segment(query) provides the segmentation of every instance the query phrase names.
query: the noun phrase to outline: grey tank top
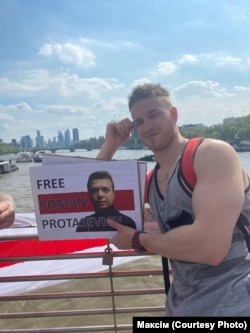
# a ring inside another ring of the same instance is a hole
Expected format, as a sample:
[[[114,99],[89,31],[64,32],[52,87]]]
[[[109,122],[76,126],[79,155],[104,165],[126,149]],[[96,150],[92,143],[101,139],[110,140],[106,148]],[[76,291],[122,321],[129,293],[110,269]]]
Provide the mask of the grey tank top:
[[[166,301],[166,316],[250,316],[250,260],[244,236],[239,229],[235,226],[230,250],[228,254],[220,265],[216,266],[186,262],[175,260],[169,260],[173,278],[171,284]],[[167,232],[172,228],[180,226],[184,224],[191,224],[194,219],[194,215],[192,211],[191,197],[184,192],[178,181],[177,175],[180,164],[178,163],[168,185],[164,199],[159,192],[154,174],[149,191],[149,202],[160,228],[161,232]],[[242,212],[247,218],[250,218],[250,192],[248,188],[245,194],[245,200]]]

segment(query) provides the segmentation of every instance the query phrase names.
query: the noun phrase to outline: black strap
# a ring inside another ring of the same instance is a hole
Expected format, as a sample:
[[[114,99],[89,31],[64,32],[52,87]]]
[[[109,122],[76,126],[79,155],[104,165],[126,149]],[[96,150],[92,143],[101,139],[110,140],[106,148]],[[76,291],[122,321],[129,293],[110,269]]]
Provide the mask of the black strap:
[[[162,261],[163,273],[164,283],[166,296],[167,296],[170,286],[170,280],[169,271],[169,267],[168,258],[164,257],[162,257]]]

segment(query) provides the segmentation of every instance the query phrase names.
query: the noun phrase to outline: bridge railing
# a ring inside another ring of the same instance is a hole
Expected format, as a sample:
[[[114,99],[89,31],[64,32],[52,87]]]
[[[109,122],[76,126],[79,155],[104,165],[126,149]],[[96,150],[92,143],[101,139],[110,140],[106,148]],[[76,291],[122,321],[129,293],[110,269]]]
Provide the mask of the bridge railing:
[[[162,274],[161,259],[158,255],[140,255],[132,251],[116,251],[110,252],[110,248],[106,248],[103,252],[95,252],[73,253],[65,255],[43,256],[1,257],[0,262],[36,262],[41,263],[48,262],[47,272],[42,274],[27,274],[19,271],[19,275],[11,274],[2,276],[0,271],[0,283],[7,283],[11,291],[11,284],[28,282],[37,283],[44,281],[50,281],[51,285],[31,291],[25,289],[20,293],[12,293],[0,295],[0,332],[11,333],[30,332],[28,333],[47,332],[116,332],[121,331],[132,332],[132,322],[134,316],[164,316],[165,293]],[[75,273],[67,271],[67,263],[64,268],[66,272],[50,273],[51,265],[59,265],[61,260],[73,260],[80,265],[83,259],[88,260],[89,266],[96,260],[100,260],[103,265],[103,270],[92,273],[81,272]],[[128,261],[120,265],[113,265],[113,260],[120,257],[128,258]],[[22,264],[20,264],[18,269],[22,271]],[[112,255],[107,258],[107,253]],[[22,242],[26,237],[22,236]]]

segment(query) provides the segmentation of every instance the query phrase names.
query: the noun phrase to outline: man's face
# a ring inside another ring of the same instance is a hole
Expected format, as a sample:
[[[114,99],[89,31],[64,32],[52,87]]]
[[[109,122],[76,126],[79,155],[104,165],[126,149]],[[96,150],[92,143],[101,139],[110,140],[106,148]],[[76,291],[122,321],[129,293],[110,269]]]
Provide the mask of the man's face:
[[[98,180],[94,180],[91,182],[90,195],[91,200],[96,210],[103,209],[107,208],[113,205],[114,197],[115,199],[115,194],[112,188],[112,184],[110,180],[111,179],[96,179]]]
[[[134,104],[131,109],[131,113],[138,135],[144,143],[148,146],[151,151],[157,152],[163,150],[172,140],[175,134],[177,126],[176,124],[177,120],[177,112],[175,108],[169,106],[167,102],[164,98],[160,97],[152,97],[141,100]]]

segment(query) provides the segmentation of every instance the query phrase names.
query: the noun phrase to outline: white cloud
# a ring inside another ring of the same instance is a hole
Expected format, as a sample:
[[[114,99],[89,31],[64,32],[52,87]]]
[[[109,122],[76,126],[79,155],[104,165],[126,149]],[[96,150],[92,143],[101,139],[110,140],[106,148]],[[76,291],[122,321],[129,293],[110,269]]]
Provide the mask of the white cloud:
[[[95,66],[95,56],[91,50],[79,44],[66,43],[62,44],[57,43],[53,44],[47,44],[43,45],[39,51],[39,54],[47,57],[51,57],[54,56],[63,63],[66,64],[76,65],[77,67],[81,67],[85,68]]]
[[[242,62],[243,64],[243,59],[236,57],[234,57],[229,55],[225,55],[223,56],[219,56],[217,60],[217,64],[219,65],[226,66],[237,66],[241,64]]]
[[[234,91],[238,92],[236,93],[240,92],[245,93],[249,93],[250,95],[250,87],[238,86],[235,86],[233,87]]]
[[[184,55],[184,56],[177,61],[177,63],[182,64],[193,64],[198,62],[199,60],[197,55],[187,54]]]
[[[172,62],[167,62],[167,61],[165,62],[161,62],[157,64],[157,73],[160,75],[168,75],[176,71],[177,70],[177,66]]]
[[[4,121],[13,121],[14,119],[14,117],[10,115],[5,113],[1,113],[1,109],[0,111],[0,119]]]
[[[13,113],[17,112],[28,113],[32,112],[32,108],[25,102],[20,102],[22,103],[15,104],[15,105],[13,104],[5,106],[4,105],[0,105],[0,113],[2,110],[8,113]]]
[[[212,68],[216,66],[232,67],[239,68],[239,65],[243,66],[247,66],[248,60],[243,58],[237,57],[232,56],[232,55],[220,52],[216,53],[203,53],[190,56],[196,61],[192,61],[193,64],[194,63],[198,63],[202,65],[208,66]],[[183,61],[179,60],[179,63],[185,63],[185,61]],[[182,57],[185,59],[186,56]],[[191,63],[191,62],[190,60],[189,63]]]
[[[82,98],[86,97],[91,98],[98,98],[108,92],[114,91],[123,87],[123,84],[117,80],[113,79],[106,79],[97,77],[83,78],[80,77],[76,74],[69,74],[65,72],[52,72],[48,70],[35,70],[31,71],[20,72],[15,82],[8,79],[4,79],[0,80],[1,90],[0,94],[19,96],[30,96],[39,95],[39,97],[48,97],[55,94],[62,97],[72,97],[77,96]]]
[[[97,40],[84,38],[80,38],[80,43],[85,46],[91,46],[95,47],[96,46],[109,49],[121,49],[119,48],[133,49],[139,46],[138,45],[138,44],[131,40],[113,40],[109,42],[107,41],[101,40]]]
[[[58,115],[58,114],[62,115],[64,114],[69,116],[72,115],[86,115],[89,113],[89,109],[86,107],[77,105],[73,105],[69,104],[70,105],[65,104],[61,105],[55,104],[47,104],[43,105],[39,105],[36,111],[41,113],[46,112],[50,114],[50,115],[55,114],[53,115]]]
[[[150,83],[151,81],[147,78],[142,78],[140,79],[134,80],[131,85],[132,88],[138,85],[144,84],[146,83]]]
[[[209,80],[205,81],[197,80],[199,81],[190,81],[182,85],[181,85],[174,89],[175,94],[178,93],[182,93],[182,95],[197,95],[195,94],[201,95],[199,94],[210,96],[223,97],[231,95],[230,94],[226,92],[226,89],[220,86],[219,82],[214,82]]]

